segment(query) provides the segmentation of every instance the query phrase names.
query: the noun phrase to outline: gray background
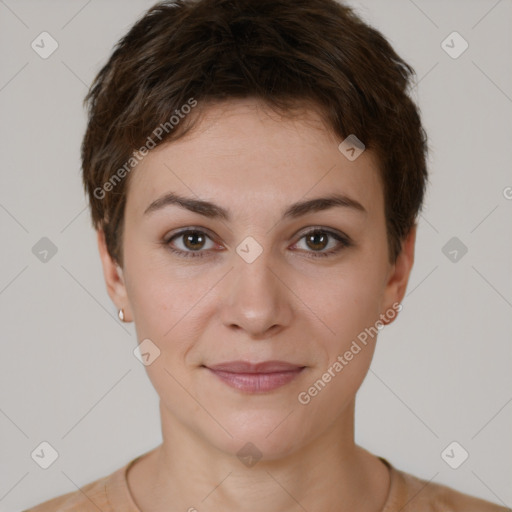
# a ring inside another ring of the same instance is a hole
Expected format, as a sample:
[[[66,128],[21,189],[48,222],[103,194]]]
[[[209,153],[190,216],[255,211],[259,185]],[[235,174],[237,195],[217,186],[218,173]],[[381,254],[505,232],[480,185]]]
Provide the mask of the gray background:
[[[132,324],[120,324],[106,290],[80,179],[79,148],[86,124],[81,102],[91,81],[117,41],[153,1],[50,1],[0,0],[0,125],[1,163],[0,218],[2,237],[0,280],[1,343],[0,374],[0,511],[14,511],[73,490],[118,468],[161,442],[157,395],[132,352],[137,343]],[[359,393],[356,415],[356,442],[378,455],[384,456],[398,468],[512,508],[512,374],[511,370],[512,296],[512,167],[510,146],[512,139],[512,1],[365,0],[352,3],[361,16],[385,34],[401,56],[417,70],[418,84],[413,91],[430,137],[430,186],[417,237],[416,259],[400,318],[382,331],[370,372]],[[448,466],[440,454],[454,439],[469,452],[469,459],[456,470]],[[30,456],[42,441],[47,441],[60,453],[55,463],[43,471]],[[60,47],[44,60],[30,46],[42,31],[49,32]],[[461,56],[453,60],[440,45],[455,30],[470,44]],[[31,250],[45,236],[57,247],[57,253],[42,263]],[[469,250],[455,262],[445,255],[442,248],[454,236]]]

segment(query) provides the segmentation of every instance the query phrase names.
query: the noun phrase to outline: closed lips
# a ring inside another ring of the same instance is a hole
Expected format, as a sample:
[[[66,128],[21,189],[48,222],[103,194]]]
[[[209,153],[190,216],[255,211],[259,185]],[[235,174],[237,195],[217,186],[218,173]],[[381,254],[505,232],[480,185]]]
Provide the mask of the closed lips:
[[[283,361],[268,361],[257,363],[252,363],[245,361],[231,361],[207,366],[210,370],[227,372],[232,373],[255,374],[268,373],[277,373],[298,371],[304,368],[305,366],[290,363]]]

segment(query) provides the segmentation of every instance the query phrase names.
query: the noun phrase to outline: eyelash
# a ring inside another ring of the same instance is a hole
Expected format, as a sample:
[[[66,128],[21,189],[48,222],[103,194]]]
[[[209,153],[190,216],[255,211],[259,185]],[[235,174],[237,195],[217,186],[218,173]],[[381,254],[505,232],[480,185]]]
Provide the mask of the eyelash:
[[[301,235],[297,243],[304,238],[310,235],[321,233],[333,238],[341,244],[337,247],[328,251],[323,252],[315,251],[305,251],[312,254],[307,257],[317,258],[333,256],[345,248],[347,248],[353,245],[351,240],[346,236],[341,235],[333,231],[319,227],[316,227]],[[193,251],[185,251],[174,248],[171,244],[172,241],[187,234],[192,233],[204,235],[211,239],[211,237],[206,232],[199,229],[194,229],[188,228],[173,235],[169,238],[163,241],[163,245],[167,247],[172,252],[181,257],[190,258],[203,258],[208,251],[203,250]]]

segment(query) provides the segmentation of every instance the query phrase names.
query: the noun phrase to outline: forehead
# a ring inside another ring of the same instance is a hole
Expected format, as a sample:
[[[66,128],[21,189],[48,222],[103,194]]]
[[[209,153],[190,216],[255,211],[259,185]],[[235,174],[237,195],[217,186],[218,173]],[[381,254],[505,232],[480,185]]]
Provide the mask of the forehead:
[[[328,128],[320,114],[315,109],[305,109],[292,118],[271,111],[259,102],[246,99],[208,106],[190,132],[180,139],[162,144],[151,151],[132,172],[128,192],[127,209],[139,217],[151,202],[166,192],[172,191],[192,197],[212,200],[216,203],[239,212],[267,208],[273,203],[278,210],[291,202],[328,193],[339,192],[350,196],[362,203],[368,211],[378,213],[383,207],[382,189],[378,163],[373,152],[366,150],[354,161],[349,160],[337,149],[341,140]]]

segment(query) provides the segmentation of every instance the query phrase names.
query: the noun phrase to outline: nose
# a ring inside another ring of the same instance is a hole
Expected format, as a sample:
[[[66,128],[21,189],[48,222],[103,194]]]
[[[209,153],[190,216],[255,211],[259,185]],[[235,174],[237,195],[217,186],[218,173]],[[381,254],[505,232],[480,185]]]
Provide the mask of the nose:
[[[228,275],[222,292],[224,296],[221,300],[221,319],[224,325],[233,330],[244,330],[249,337],[262,339],[275,334],[290,325],[293,315],[293,306],[291,302],[293,294],[286,284],[286,280],[282,270],[270,258],[266,250],[252,263],[247,262],[237,255],[235,256],[234,267]]]

